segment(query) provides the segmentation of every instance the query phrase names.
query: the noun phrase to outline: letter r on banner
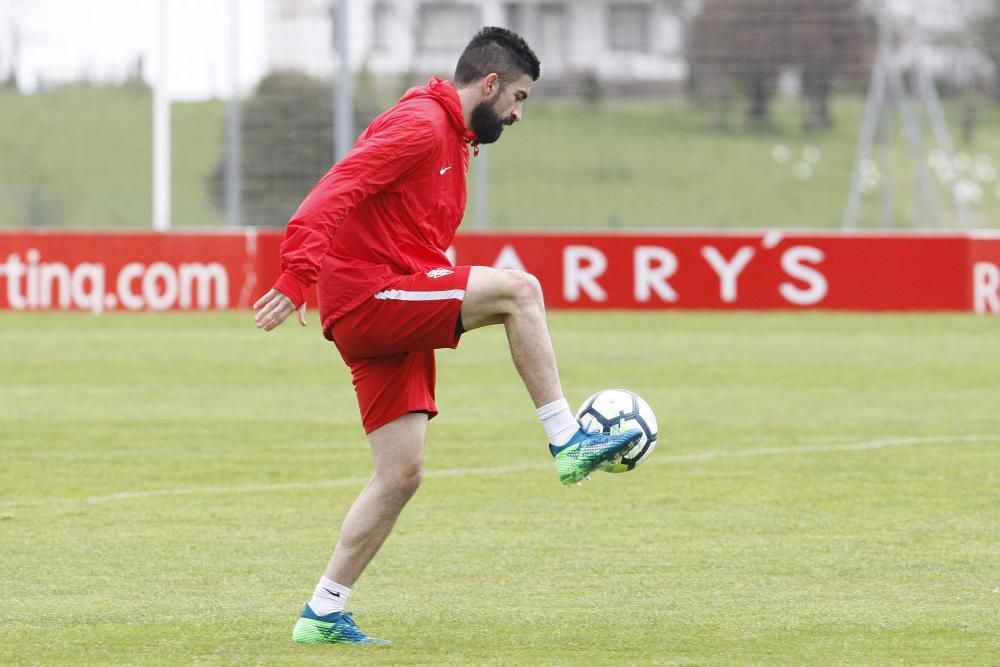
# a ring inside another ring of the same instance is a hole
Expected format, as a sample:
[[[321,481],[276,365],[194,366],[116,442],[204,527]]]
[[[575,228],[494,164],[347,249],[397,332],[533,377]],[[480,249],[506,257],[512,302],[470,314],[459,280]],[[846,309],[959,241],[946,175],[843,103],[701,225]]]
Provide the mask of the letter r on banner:
[[[668,249],[658,246],[637,246],[634,251],[634,296],[637,301],[643,303],[651,301],[653,291],[664,301],[673,303],[678,301],[678,294],[667,281],[678,271],[678,261],[676,255]]]
[[[599,249],[589,246],[571,245],[565,247],[563,254],[563,294],[566,302],[575,302],[580,300],[581,293],[585,293],[588,298],[594,301],[602,302],[607,300],[607,292],[598,284],[597,279],[607,270],[607,258]]]
[[[976,313],[981,314],[1000,314],[1000,266],[989,262],[976,262],[973,268],[973,306]]]

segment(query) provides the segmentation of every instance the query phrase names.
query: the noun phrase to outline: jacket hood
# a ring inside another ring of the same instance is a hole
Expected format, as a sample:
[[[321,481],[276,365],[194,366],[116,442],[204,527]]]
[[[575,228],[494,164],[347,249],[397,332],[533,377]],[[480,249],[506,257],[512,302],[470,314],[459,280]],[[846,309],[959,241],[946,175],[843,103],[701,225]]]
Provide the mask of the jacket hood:
[[[478,141],[476,135],[466,127],[460,99],[454,85],[449,81],[433,76],[425,86],[420,86],[409,89],[399,101],[402,102],[425,97],[434,99],[445,109],[457,133],[461,134],[467,143],[474,144]]]

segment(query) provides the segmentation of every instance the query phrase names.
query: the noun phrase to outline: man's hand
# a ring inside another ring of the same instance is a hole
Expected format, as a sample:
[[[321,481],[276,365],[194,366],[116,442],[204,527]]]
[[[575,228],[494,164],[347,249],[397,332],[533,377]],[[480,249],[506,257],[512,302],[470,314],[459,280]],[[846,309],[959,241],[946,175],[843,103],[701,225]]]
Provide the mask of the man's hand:
[[[266,331],[270,331],[277,327],[290,315],[296,311],[294,304],[286,295],[272,288],[268,293],[259,299],[253,306],[256,312],[254,319],[257,327]],[[298,310],[298,318],[301,325],[306,326],[306,306],[304,302]]]

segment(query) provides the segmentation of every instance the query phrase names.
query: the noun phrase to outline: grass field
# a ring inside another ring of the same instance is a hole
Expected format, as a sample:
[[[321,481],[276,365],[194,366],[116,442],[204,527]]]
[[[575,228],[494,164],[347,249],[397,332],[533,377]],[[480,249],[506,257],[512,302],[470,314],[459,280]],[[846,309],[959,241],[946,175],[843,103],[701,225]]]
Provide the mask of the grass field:
[[[152,98],[149,90],[137,87],[66,86],[41,95],[26,96],[0,90],[0,226],[101,227],[151,227],[152,214]],[[172,219],[175,226],[224,225],[224,215],[211,202],[209,180],[224,151],[225,103],[211,102],[171,104],[172,150]]]
[[[799,100],[787,97],[775,102],[773,131],[746,130],[736,109],[727,128],[714,128],[711,111],[685,102],[608,100],[599,106],[534,98],[526,105],[524,122],[510,129],[496,146],[490,148],[490,213],[492,226],[500,228],[717,227],[840,227],[864,108],[859,97],[842,96],[833,101],[834,129],[817,133],[802,132]],[[0,92],[0,226],[126,226],[148,228],[151,224],[151,102],[149,90],[74,86],[31,97]],[[179,227],[223,225],[224,215],[210,200],[209,180],[223,157],[225,104],[216,102],[173,104],[173,225]],[[973,145],[959,142],[956,104],[947,104],[956,149],[973,158],[992,159],[993,179],[981,181],[982,201],[970,207],[977,227],[1000,227],[1000,105],[982,107]],[[914,163],[907,144],[899,137],[887,170],[882,152],[875,156],[883,167],[882,188],[890,188],[895,204],[894,227],[933,226],[932,217],[921,218],[914,205]],[[873,228],[880,224],[880,189],[865,197],[860,225]],[[793,170],[808,145],[819,149],[821,157],[808,180],[800,180]],[[936,187],[944,227],[955,227],[954,206],[943,187]],[[779,144],[791,153],[788,164],[777,164],[771,152]],[[289,210],[272,224],[282,227],[294,211]],[[302,197],[322,173],[302,185]],[[927,150],[935,146],[928,130]]]
[[[713,128],[710,111],[684,102],[665,104],[611,102],[600,108],[553,103],[525,109],[525,121],[511,129],[492,151],[491,188],[492,223],[499,227],[839,227],[847,198],[863,110],[863,100],[846,96],[833,101],[834,128],[814,134],[800,130],[799,101],[787,97],[774,104],[774,131],[748,131],[736,114],[728,128]],[[882,188],[890,188],[895,208],[893,227],[932,225],[930,216],[921,218],[914,205],[914,164],[908,146],[899,138],[887,171],[881,153],[873,157],[883,163]],[[958,149],[989,157],[1000,166],[1000,109],[988,109],[982,117],[976,145]],[[970,210],[978,227],[1000,226],[1000,192],[994,192],[995,183],[983,183],[984,198]],[[881,189],[864,196],[859,223],[864,227],[880,226]],[[792,168],[808,145],[819,149],[821,157],[808,180],[799,180]],[[954,204],[943,187],[935,187],[944,227],[955,227]],[[790,151],[790,163],[777,164],[771,151],[780,144]]]
[[[291,626],[325,564],[343,513],[371,470],[347,373],[316,329],[287,326],[268,336],[254,330],[246,314],[150,315],[1,314],[0,331],[0,664],[730,665],[996,665],[1000,659],[1000,320],[962,315],[690,314],[557,314],[550,321],[571,404],[600,387],[625,385],[644,395],[659,413],[662,442],[647,465],[623,476],[599,475],[578,489],[558,484],[530,405],[509,361],[501,329],[469,333],[458,351],[440,354],[439,418],[430,424],[425,483],[351,598],[363,628],[396,642],[387,648],[305,647],[290,643]]]

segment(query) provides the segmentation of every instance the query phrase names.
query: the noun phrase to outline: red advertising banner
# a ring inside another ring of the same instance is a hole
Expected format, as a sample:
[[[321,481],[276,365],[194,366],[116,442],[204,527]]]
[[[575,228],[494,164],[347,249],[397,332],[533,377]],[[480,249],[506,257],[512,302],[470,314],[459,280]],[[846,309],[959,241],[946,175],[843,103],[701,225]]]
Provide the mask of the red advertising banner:
[[[526,270],[539,277],[549,308],[614,309],[808,309],[876,311],[937,310],[1000,314],[1000,234],[932,234],[810,233],[764,231],[731,233],[460,233],[449,253],[454,262]],[[246,308],[273,284],[279,273],[280,230],[241,229],[228,232],[74,232],[0,231],[0,310],[82,310],[97,313],[118,310],[196,310]]]
[[[206,310],[246,306],[258,286],[256,280],[259,251],[257,233],[242,230],[236,233],[72,232],[0,232],[0,308],[15,310],[85,310],[94,313],[116,310]],[[277,257],[277,241],[267,248],[268,256]]]
[[[965,267],[969,241],[963,237],[795,235],[772,231],[758,234],[708,235],[524,235],[512,238],[489,235],[466,235],[455,240],[456,262],[523,268],[535,274],[546,289],[547,303],[553,307],[597,308],[762,309],[793,309],[810,307],[857,310],[968,310]]]

